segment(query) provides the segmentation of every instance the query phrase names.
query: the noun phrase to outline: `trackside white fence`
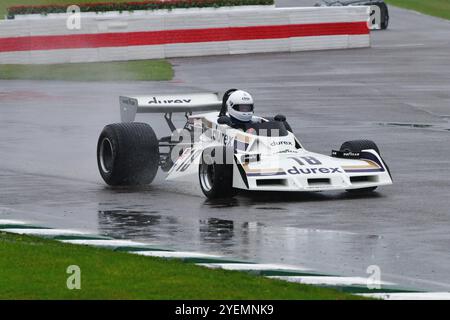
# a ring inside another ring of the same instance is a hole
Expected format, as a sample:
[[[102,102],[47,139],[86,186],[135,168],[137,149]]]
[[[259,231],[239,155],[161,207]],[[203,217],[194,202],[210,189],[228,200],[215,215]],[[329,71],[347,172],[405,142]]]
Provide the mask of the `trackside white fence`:
[[[176,11],[170,12],[166,11],[141,14],[80,15],[79,28],[68,28],[69,15],[65,16],[37,19],[17,19],[0,21],[0,63],[37,64],[130,60],[162,58],[272,52],[357,48],[370,46],[370,34],[367,24],[369,16],[369,7],[365,6],[356,7],[261,8],[237,10],[218,9],[214,10]]]

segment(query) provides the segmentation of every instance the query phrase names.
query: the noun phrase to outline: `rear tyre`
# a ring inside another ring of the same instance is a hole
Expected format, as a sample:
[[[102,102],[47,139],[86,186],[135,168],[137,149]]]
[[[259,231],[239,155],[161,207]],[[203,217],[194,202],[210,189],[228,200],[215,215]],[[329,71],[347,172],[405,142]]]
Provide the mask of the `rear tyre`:
[[[233,197],[236,193],[236,189],[233,188],[233,163],[227,163],[226,158],[226,152],[234,152],[224,147],[214,147],[203,151],[199,167],[199,181],[202,191],[206,197],[210,199],[227,198]],[[222,161],[214,160],[217,155]],[[224,156],[223,157],[219,155],[220,153]]]
[[[97,148],[97,161],[99,170],[102,177],[107,184],[113,186],[136,186],[150,184],[156,176],[159,164],[159,145],[158,140],[152,128],[147,123],[118,123],[105,126],[99,138]]]
[[[363,150],[371,149],[375,150],[379,155],[380,153],[378,146],[372,141],[370,140],[354,140],[352,141],[348,141],[343,143],[339,151],[350,152],[360,153]],[[378,188],[376,186],[374,187],[365,188],[357,189],[351,189],[345,190],[348,192],[352,194],[366,194],[374,191]]]

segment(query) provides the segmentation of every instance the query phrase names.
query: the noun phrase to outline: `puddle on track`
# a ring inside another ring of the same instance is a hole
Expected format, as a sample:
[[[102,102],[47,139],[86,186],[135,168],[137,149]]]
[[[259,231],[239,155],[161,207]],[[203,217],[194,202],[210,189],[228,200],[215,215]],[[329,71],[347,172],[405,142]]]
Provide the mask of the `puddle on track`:
[[[414,129],[425,129],[441,131],[450,131],[449,124],[449,123],[430,124],[422,123],[409,123],[389,122],[383,122],[381,123],[377,123],[377,125],[387,127],[400,127]]]

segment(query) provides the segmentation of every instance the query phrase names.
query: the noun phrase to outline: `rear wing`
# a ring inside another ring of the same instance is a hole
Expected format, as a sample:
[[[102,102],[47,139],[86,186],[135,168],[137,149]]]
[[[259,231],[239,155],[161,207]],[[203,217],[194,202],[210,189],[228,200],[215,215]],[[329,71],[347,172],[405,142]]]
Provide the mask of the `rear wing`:
[[[180,112],[191,114],[194,112],[220,110],[223,105],[218,93],[197,93],[193,94],[184,94],[162,95],[134,96],[119,96],[120,104],[121,122],[134,122],[137,113],[159,113],[168,114]]]

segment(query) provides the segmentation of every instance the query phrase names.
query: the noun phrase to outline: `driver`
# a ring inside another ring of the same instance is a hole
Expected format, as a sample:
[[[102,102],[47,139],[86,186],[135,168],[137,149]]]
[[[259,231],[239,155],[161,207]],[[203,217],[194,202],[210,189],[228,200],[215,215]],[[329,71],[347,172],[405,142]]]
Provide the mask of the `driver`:
[[[233,128],[239,128],[245,130],[249,124],[253,123],[254,107],[254,101],[252,97],[248,92],[241,90],[236,90],[230,94],[226,102],[228,115],[229,115],[231,122]]]

